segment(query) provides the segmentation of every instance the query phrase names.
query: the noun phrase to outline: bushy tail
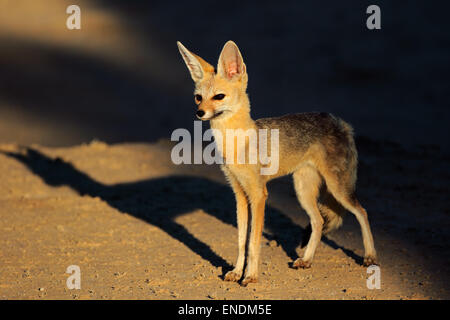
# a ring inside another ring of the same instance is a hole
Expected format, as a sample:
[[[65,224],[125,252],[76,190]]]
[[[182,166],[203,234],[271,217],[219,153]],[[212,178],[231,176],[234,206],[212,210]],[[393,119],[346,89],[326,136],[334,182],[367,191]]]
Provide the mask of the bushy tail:
[[[336,200],[330,193],[326,191],[323,196],[318,205],[320,213],[324,219],[324,223],[322,231],[324,235],[325,234],[333,230],[338,229],[342,225],[343,221],[343,216],[346,211]]]
[[[350,179],[346,180],[347,184],[348,191],[354,191],[355,183],[356,183],[357,175],[358,155],[354,138],[354,132],[352,126],[343,120],[338,118],[338,121],[340,128],[345,135],[347,139],[348,144],[346,149],[347,151],[346,157],[347,165],[347,170]]]

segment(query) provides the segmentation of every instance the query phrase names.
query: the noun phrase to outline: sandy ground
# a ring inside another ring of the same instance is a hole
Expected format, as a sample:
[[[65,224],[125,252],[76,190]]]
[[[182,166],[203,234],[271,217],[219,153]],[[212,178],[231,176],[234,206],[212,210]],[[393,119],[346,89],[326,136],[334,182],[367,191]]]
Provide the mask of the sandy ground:
[[[362,265],[363,246],[356,219],[348,213],[342,228],[322,238],[311,270],[295,270],[288,266],[302,251],[298,244],[309,221],[297,203],[289,177],[273,181],[269,187],[270,196],[267,207],[259,282],[246,287],[222,281],[222,275],[234,264],[237,252],[237,233],[233,196],[218,167],[202,165],[172,165],[170,158],[171,142],[162,140],[154,144],[122,144],[110,145],[97,141],[68,148],[49,148],[36,145],[23,147],[13,144],[0,144],[0,299],[446,299],[450,298],[449,284],[449,203],[446,186],[448,179],[448,158],[436,156],[432,149],[404,150],[396,144],[357,138],[361,159],[358,189],[361,201],[369,213],[381,265],[381,290],[369,290],[366,285],[367,271]],[[78,265],[81,269],[81,290],[69,290],[66,286],[68,265]]]

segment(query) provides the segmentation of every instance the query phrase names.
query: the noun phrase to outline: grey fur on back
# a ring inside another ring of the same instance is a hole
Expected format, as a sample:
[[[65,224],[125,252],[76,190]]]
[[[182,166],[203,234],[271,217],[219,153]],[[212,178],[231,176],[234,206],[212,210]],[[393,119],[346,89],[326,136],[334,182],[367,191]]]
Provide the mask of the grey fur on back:
[[[310,112],[312,113],[304,113],[292,114],[271,118],[262,118],[255,121],[259,129],[280,129],[280,140],[289,141],[302,149],[306,148],[311,144],[319,140],[324,137],[334,137],[337,143],[342,143],[347,146],[349,138],[352,138],[353,132],[351,126],[342,120],[327,113]]]
[[[329,166],[336,168],[341,171],[355,176],[351,179],[354,184],[356,178],[357,156],[356,147],[354,141],[352,127],[343,120],[328,113],[311,112],[307,113],[292,114],[271,118],[262,118],[255,121],[258,129],[279,129],[279,145],[281,158],[279,162],[283,162],[283,157],[299,157],[304,153],[313,145],[317,144],[322,145],[326,153],[326,160]]]

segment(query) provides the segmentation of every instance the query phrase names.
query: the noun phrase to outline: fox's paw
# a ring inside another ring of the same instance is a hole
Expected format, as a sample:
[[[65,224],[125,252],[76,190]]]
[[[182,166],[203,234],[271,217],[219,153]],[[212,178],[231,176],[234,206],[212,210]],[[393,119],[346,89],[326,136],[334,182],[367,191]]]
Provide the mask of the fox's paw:
[[[363,262],[363,266],[367,267],[371,265],[379,265],[379,263],[377,262],[375,257],[369,256],[367,257],[365,257]]]
[[[303,259],[299,258],[297,260],[296,259],[292,265],[292,267],[297,269],[301,268],[303,269],[307,269],[311,267],[311,262],[302,260]]]
[[[242,276],[233,271],[230,271],[225,274],[224,280],[227,281],[238,282],[241,277]]]
[[[250,283],[256,283],[257,281],[257,277],[255,276],[247,276],[242,280],[241,285],[245,287]]]

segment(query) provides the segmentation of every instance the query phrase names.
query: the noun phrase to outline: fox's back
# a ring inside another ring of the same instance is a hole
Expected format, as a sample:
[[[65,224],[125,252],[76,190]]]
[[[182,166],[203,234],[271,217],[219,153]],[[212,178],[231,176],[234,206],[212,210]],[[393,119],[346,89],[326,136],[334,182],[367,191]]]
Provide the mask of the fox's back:
[[[357,157],[356,150],[353,138],[353,130],[351,126],[341,119],[327,113],[312,112],[308,113],[291,114],[272,118],[262,118],[255,121],[258,129],[274,129],[279,129],[279,147],[280,175],[286,174],[295,169],[297,163],[313,148],[323,150],[322,154],[326,159],[329,165],[338,166],[342,165],[342,160],[347,163],[356,161]],[[315,150],[312,154],[318,154]]]

